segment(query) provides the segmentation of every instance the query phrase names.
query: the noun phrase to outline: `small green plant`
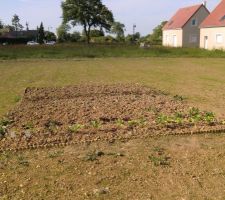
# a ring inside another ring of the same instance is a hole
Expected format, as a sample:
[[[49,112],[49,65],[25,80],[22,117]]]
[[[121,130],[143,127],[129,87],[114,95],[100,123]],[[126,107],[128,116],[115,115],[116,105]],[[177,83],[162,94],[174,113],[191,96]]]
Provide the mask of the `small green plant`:
[[[115,122],[117,126],[123,126],[125,124],[124,120],[120,119],[117,119]]]
[[[215,123],[215,114],[212,112],[206,112],[204,116],[204,121],[205,121],[209,124],[211,124]]]
[[[69,126],[68,130],[73,133],[75,133],[79,131],[85,127],[84,125],[80,124],[75,124],[70,126]]]
[[[85,157],[84,156],[84,161],[95,161],[99,159],[97,158],[105,155],[105,153],[101,151],[93,151],[95,152],[91,152],[87,153]]]
[[[34,128],[34,124],[32,122],[28,122],[22,126],[24,127],[24,128],[28,130],[33,129]]]
[[[48,156],[50,158],[56,158],[60,156],[65,152],[62,151],[52,151],[54,152],[50,152]]]
[[[202,120],[202,116],[199,109],[197,108],[193,108],[195,107],[191,108],[190,107],[189,114],[189,118],[190,116],[189,121],[193,123],[198,122]]]
[[[9,120],[10,119],[4,118],[0,120],[0,126],[7,126],[11,124],[13,122]]]
[[[17,103],[21,100],[21,96],[15,96],[14,101],[16,103]]]
[[[140,125],[140,121],[138,120],[132,120],[128,121],[129,128],[130,127],[136,127]]]
[[[147,120],[146,119],[142,117],[142,118],[139,119],[138,122],[139,120],[139,125],[143,127],[146,126],[147,122]]]
[[[156,156],[152,155],[150,156],[149,157],[150,161],[155,165],[153,166],[169,166],[170,164],[170,160],[169,162],[170,158],[171,157],[163,156]]]
[[[152,112],[152,113],[156,114],[160,111],[156,108],[157,107],[151,106],[148,108],[147,109],[148,112]]]
[[[57,130],[58,126],[63,125],[59,122],[54,120],[49,120],[46,124],[45,122],[45,127],[49,130],[53,132],[56,130]]]
[[[185,99],[185,97],[179,95],[175,95],[174,98],[176,101],[184,101]]]
[[[169,166],[170,164],[170,157],[166,156],[165,155],[165,149],[157,146],[153,148],[153,152],[155,152],[149,156],[150,161],[155,165],[153,166]]]
[[[6,129],[2,126],[0,126],[0,139],[4,137],[6,133]]]
[[[29,162],[28,161],[24,156],[20,155],[16,158],[18,159],[18,163],[21,165],[25,166],[29,166]]]
[[[171,118],[169,116],[162,114],[160,114],[157,118],[157,123],[160,124],[167,124],[171,122]]]
[[[101,122],[98,120],[94,120],[90,122],[90,123],[93,128],[97,128],[96,129],[101,127]]]

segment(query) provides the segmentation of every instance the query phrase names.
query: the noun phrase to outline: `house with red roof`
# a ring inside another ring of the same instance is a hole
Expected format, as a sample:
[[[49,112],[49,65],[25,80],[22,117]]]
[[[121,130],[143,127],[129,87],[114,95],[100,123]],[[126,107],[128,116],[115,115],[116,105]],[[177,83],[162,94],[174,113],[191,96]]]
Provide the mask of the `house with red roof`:
[[[219,4],[205,20],[201,23],[200,28],[200,47],[203,48],[212,50],[213,49],[221,49],[225,50],[225,0],[222,0]]]
[[[200,43],[200,32],[199,25],[204,21],[206,17],[208,17],[210,13],[206,7],[206,3],[202,4],[201,4],[183,8],[179,9],[173,17],[167,22],[163,28],[163,46],[180,47],[199,47]]]

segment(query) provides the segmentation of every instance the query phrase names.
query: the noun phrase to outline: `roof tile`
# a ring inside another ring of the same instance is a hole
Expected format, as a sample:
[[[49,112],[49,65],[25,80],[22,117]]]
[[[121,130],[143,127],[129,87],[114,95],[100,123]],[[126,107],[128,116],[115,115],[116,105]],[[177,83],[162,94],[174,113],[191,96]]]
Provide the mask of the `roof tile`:
[[[222,0],[220,3],[212,12],[203,22],[200,26],[201,28],[212,27],[220,27],[225,26],[225,0]]]
[[[171,29],[175,29],[182,28],[195,13],[200,9],[203,4],[199,4],[199,5],[192,6],[179,9],[177,12],[168,22],[163,28],[165,30]]]

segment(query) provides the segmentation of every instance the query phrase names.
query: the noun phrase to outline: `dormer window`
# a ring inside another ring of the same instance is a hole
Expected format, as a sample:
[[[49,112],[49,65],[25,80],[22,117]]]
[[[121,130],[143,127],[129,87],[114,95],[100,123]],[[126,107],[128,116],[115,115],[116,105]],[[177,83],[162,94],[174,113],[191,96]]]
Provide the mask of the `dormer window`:
[[[221,19],[220,21],[224,21],[225,19],[225,14]]]
[[[197,26],[197,20],[196,19],[192,19],[191,24],[193,26]]]

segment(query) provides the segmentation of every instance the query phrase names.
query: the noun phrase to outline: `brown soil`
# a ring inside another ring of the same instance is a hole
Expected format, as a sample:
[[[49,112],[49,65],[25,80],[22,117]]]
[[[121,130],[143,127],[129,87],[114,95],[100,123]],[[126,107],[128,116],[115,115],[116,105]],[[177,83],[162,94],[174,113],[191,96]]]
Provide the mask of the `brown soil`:
[[[170,96],[162,92],[138,85],[88,85],[84,86],[75,86],[60,88],[26,88],[23,99],[15,109],[9,113],[7,117],[12,122],[7,128],[7,132],[3,139],[0,140],[0,145],[2,149],[7,148],[16,148],[25,147],[31,144],[35,144],[42,145],[46,144],[72,141],[83,142],[88,142],[100,140],[127,139],[134,137],[140,137],[160,135],[167,135],[173,133],[195,132],[203,130],[224,129],[224,125],[215,120],[210,124],[203,120],[195,123],[190,122],[188,114],[190,109],[187,103]],[[159,123],[157,120],[160,115],[169,116],[174,116],[177,113],[182,113],[182,123],[174,122]]]

